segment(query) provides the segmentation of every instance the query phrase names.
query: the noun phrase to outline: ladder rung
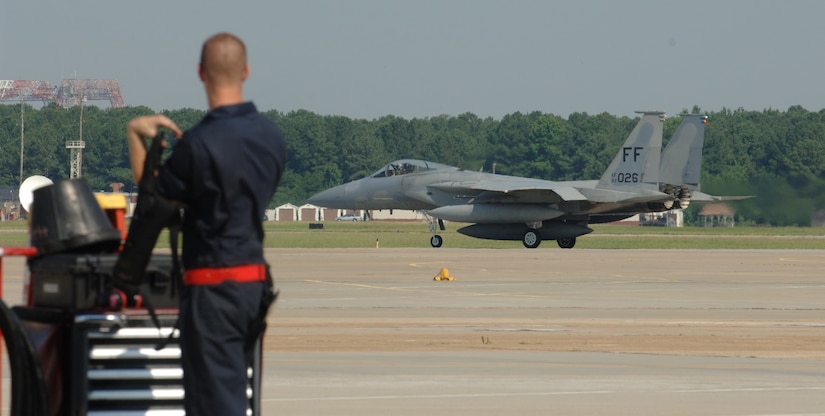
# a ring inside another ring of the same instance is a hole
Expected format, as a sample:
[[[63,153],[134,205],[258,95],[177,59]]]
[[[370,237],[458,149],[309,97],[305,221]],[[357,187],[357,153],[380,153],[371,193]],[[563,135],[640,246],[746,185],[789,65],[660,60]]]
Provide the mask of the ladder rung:
[[[161,350],[156,350],[153,348],[140,348],[128,347],[118,348],[97,346],[92,348],[89,354],[89,358],[93,360],[133,359],[179,359],[181,356],[181,350],[177,347],[168,347]]]
[[[128,327],[124,328],[121,328],[116,331],[107,332],[95,331],[88,332],[88,338],[93,339],[113,339],[136,338],[146,339],[163,338],[167,338],[174,328],[170,327],[165,327],[158,330],[158,328],[133,328]],[[172,338],[177,338],[179,334],[179,330],[175,330],[175,336]]]
[[[185,416],[185,411],[182,409],[167,409],[163,410],[97,410],[89,411],[85,414],[88,416]]]
[[[92,401],[97,400],[104,401],[127,400],[182,400],[184,396],[184,390],[181,388],[151,388],[147,389],[91,390],[88,395],[88,400]]]
[[[142,368],[140,369],[92,369],[87,372],[88,380],[161,380],[182,379],[183,371],[181,368]]]

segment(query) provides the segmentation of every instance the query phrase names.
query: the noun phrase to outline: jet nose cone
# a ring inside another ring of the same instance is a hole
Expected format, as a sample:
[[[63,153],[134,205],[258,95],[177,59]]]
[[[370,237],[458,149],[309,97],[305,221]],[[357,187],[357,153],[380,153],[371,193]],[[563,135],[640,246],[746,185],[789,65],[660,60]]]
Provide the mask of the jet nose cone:
[[[342,185],[321,192],[314,195],[307,199],[308,203],[318,206],[330,208],[346,208],[346,196],[345,187]]]
[[[329,189],[316,194],[307,199],[308,203],[319,206],[327,206],[330,199],[329,196]]]

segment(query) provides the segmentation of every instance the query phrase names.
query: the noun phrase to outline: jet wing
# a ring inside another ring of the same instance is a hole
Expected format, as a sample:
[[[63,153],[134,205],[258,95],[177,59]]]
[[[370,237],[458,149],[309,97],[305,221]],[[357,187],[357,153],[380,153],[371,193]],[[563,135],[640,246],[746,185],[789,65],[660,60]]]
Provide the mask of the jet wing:
[[[468,191],[481,192],[477,197],[486,201],[519,199],[524,202],[537,203],[555,203],[565,201],[583,201],[588,199],[575,188],[554,182],[525,178],[503,178],[494,180],[482,180],[465,186]],[[457,190],[453,186],[452,191]]]

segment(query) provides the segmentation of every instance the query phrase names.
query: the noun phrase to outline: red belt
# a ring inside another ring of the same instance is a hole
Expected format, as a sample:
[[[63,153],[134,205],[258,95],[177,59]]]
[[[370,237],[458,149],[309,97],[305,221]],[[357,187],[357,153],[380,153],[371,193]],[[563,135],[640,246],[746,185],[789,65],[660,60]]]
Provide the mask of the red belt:
[[[230,267],[216,268],[200,268],[187,270],[184,275],[184,283],[188,285],[209,285],[218,284],[230,280],[241,283],[264,281],[266,278],[266,270],[264,264],[250,264]]]

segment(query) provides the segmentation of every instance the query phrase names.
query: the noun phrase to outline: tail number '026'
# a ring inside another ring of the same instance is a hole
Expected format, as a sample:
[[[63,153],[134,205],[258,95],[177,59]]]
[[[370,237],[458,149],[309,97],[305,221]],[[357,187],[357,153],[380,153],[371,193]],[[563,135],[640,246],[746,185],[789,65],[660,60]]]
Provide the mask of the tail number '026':
[[[640,177],[639,173],[625,173],[619,172],[614,174],[613,183],[637,183],[640,181]]]

